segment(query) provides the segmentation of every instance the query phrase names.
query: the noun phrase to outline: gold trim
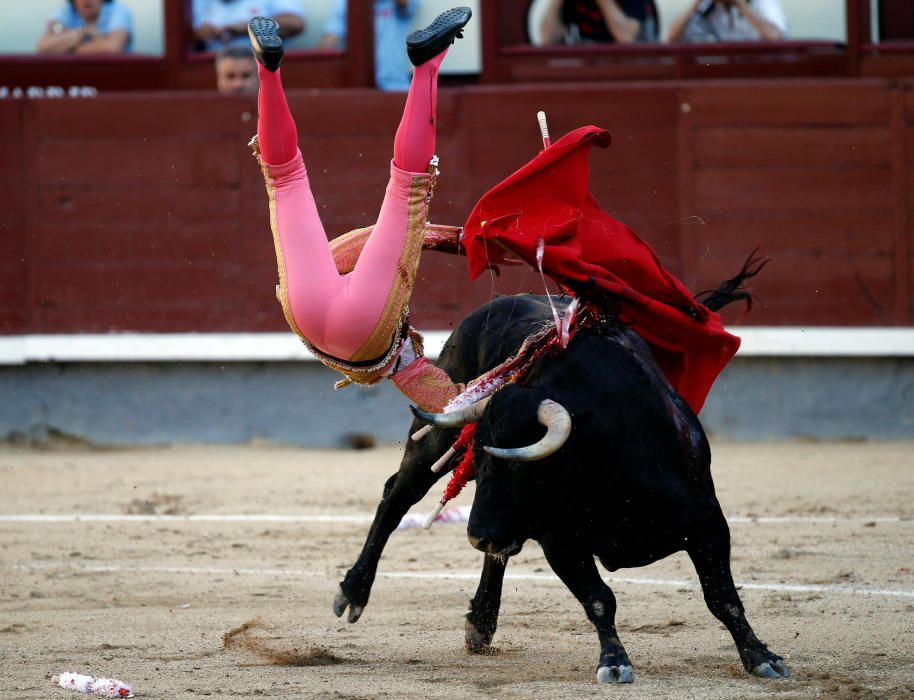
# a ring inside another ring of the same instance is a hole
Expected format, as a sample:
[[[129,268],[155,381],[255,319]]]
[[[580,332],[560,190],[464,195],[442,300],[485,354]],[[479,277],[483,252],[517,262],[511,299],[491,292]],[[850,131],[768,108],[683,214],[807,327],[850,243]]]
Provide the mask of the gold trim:
[[[301,341],[324,365],[341,373],[350,381],[363,385],[369,385],[374,384],[384,378],[387,370],[397,358],[407,334],[403,332],[405,324],[408,331],[413,330],[407,324],[408,311],[399,322],[396,329],[396,334],[382,358],[366,366],[357,366],[343,360],[327,355],[306,340],[303,336],[299,336]],[[342,388],[350,383],[339,381],[336,388]]]
[[[269,205],[269,211],[270,225],[273,239],[278,271],[279,283],[276,290],[276,296],[281,305],[286,321],[290,327],[299,337],[303,338],[303,334],[295,322],[289,299],[287,280],[283,251],[279,234],[276,213],[276,190],[273,179],[268,170],[267,166],[260,153],[258,140],[256,134],[248,144],[252,149],[253,154],[260,166],[264,176]]]
[[[391,342],[395,325],[402,318],[409,301],[417,272],[422,248],[427,210],[427,197],[429,190],[430,180],[429,176],[413,176],[411,180],[408,201],[407,229],[402,250],[385,304],[374,329],[366,340],[351,357],[351,361],[361,361],[377,357]]]

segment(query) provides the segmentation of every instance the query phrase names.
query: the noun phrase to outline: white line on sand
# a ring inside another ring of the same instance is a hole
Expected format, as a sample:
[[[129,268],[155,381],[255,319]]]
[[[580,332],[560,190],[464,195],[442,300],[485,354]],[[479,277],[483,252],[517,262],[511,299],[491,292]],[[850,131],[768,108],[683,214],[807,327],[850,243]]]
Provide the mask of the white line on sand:
[[[287,523],[371,523],[373,516],[365,514],[339,515],[323,514],[297,515],[263,514],[209,514],[187,515],[159,515],[155,514],[143,515],[117,514],[23,514],[19,515],[0,515],[0,523],[70,523],[77,522],[84,523],[107,522],[142,523],[150,522],[171,523],[198,522],[264,522]]]
[[[304,514],[292,515],[270,514],[210,514],[170,515],[88,514],[70,513],[66,514],[0,514],[0,523],[83,523],[106,522],[141,523],[150,522],[173,523],[215,522],[314,523],[348,523],[363,524],[372,522],[373,514]],[[907,523],[914,524],[914,516],[874,516],[733,516],[728,518],[729,524],[812,524]],[[424,514],[406,516],[406,518],[424,519]],[[464,505],[461,509],[468,515],[469,507]]]
[[[241,568],[161,566],[83,565],[61,562],[51,563],[15,565],[9,568],[20,571],[68,570],[83,573],[131,573],[135,574],[152,573],[201,575],[248,575],[268,577],[305,577],[334,578],[339,576],[338,572],[295,569],[261,568]],[[914,598],[914,590],[892,589],[877,589],[845,585],[736,582],[737,587],[746,590],[813,593],[910,598]],[[455,580],[478,581],[479,572],[450,572],[378,572],[378,577],[391,578],[429,580]],[[603,579],[609,584],[621,584],[698,589],[699,585],[696,580],[607,576]],[[559,579],[554,574],[518,572],[507,572],[504,580],[558,583]]]

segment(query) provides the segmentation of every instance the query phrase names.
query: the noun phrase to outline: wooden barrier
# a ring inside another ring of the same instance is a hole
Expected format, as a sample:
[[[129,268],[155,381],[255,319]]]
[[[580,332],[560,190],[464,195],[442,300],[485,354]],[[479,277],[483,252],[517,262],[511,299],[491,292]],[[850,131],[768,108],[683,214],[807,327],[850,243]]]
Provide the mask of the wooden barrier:
[[[590,122],[612,130],[613,146],[592,156],[592,189],[599,203],[650,241],[669,268],[697,292],[732,274],[756,245],[773,260],[753,286],[760,300],[750,318],[753,325],[911,325],[914,320],[914,84],[877,79],[805,80],[789,81],[594,83],[448,88],[440,93],[439,133],[442,179],[431,208],[434,222],[461,224],[479,195],[537,152],[536,109],[546,110],[554,136]],[[10,334],[124,331],[183,332],[277,331],[286,329],[274,292],[276,269],[261,175],[245,144],[256,128],[255,101],[186,92],[108,94],[94,99],[2,100],[0,104],[0,332]],[[292,91],[290,98],[318,206],[330,237],[373,221],[383,195],[392,140],[404,96],[352,89]],[[523,268],[469,285],[463,259],[427,253],[423,260],[411,310],[417,326],[445,329],[492,294],[543,290],[540,278]]]

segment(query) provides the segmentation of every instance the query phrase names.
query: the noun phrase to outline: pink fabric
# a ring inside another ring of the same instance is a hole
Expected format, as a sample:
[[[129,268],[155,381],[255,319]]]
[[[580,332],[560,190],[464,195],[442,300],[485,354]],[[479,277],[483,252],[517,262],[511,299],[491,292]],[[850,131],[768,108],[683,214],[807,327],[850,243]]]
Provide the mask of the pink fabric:
[[[343,275],[338,274],[310,188],[307,172],[297,144],[297,132],[284,95],[278,69],[274,74],[258,66],[261,81],[259,94],[258,141],[262,157],[274,188],[276,233],[280,268],[284,269],[290,309],[297,331],[321,351],[343,360],[350,359],[369,337],[379,321],[402,254],[407,230],[408,196],[414,175],[427,176],[427,164],[434,153],[436,82],[442,54],[418,68],[410,88],[404,113],[395,140],[395,161],[391,163],[391,175],[376,225],[351,273]],[[408,165],[408,170],[397,166],[402,163]]]
[[[394,162],[398,167],[411,172],[425,172],[429,162],[435,151],[435,141],[437,93],[437,79],[440,66],[448,50],[446,50],[434,58],[415,68],[402,118],[394,140]]]
[[[271,73],[258,63],[258,73],[260,84],[258,99],[258,141],[261,154],[267,164],[286,164],[294,158],[297,150],[297,130],[285,98],[281,83],[280,68]]]
[[[276,226],[286,275],[289,303],[298,331],[311,343],[327,354],[343,359],[351,357],[368,338],[381,316],[403,247],[407,225],[407,199],[413,175],[391,165],[391,175],[375,228],[365,245],[352,272],[344,275],[338,274],[309,186],[307,173],[299,151],[294,160],[281,166],[267,166],[275,187]]]

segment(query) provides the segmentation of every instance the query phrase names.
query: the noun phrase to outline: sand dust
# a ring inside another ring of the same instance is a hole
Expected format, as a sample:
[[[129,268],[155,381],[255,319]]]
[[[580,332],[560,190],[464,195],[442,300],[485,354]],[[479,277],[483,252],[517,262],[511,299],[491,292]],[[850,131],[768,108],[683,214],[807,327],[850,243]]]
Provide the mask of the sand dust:
[[[262,630],[265,626],[262,620],[255,618],[226,633],[223,637],[223,645],[225,649],[241,650],[249,653],[274,665],[287,666],[319,666],[346,663],[346,659],[338,657],[322,647],[318,646],[309,646],[303,650],[296,647],[282,648],[255,634],[255,630]]]

